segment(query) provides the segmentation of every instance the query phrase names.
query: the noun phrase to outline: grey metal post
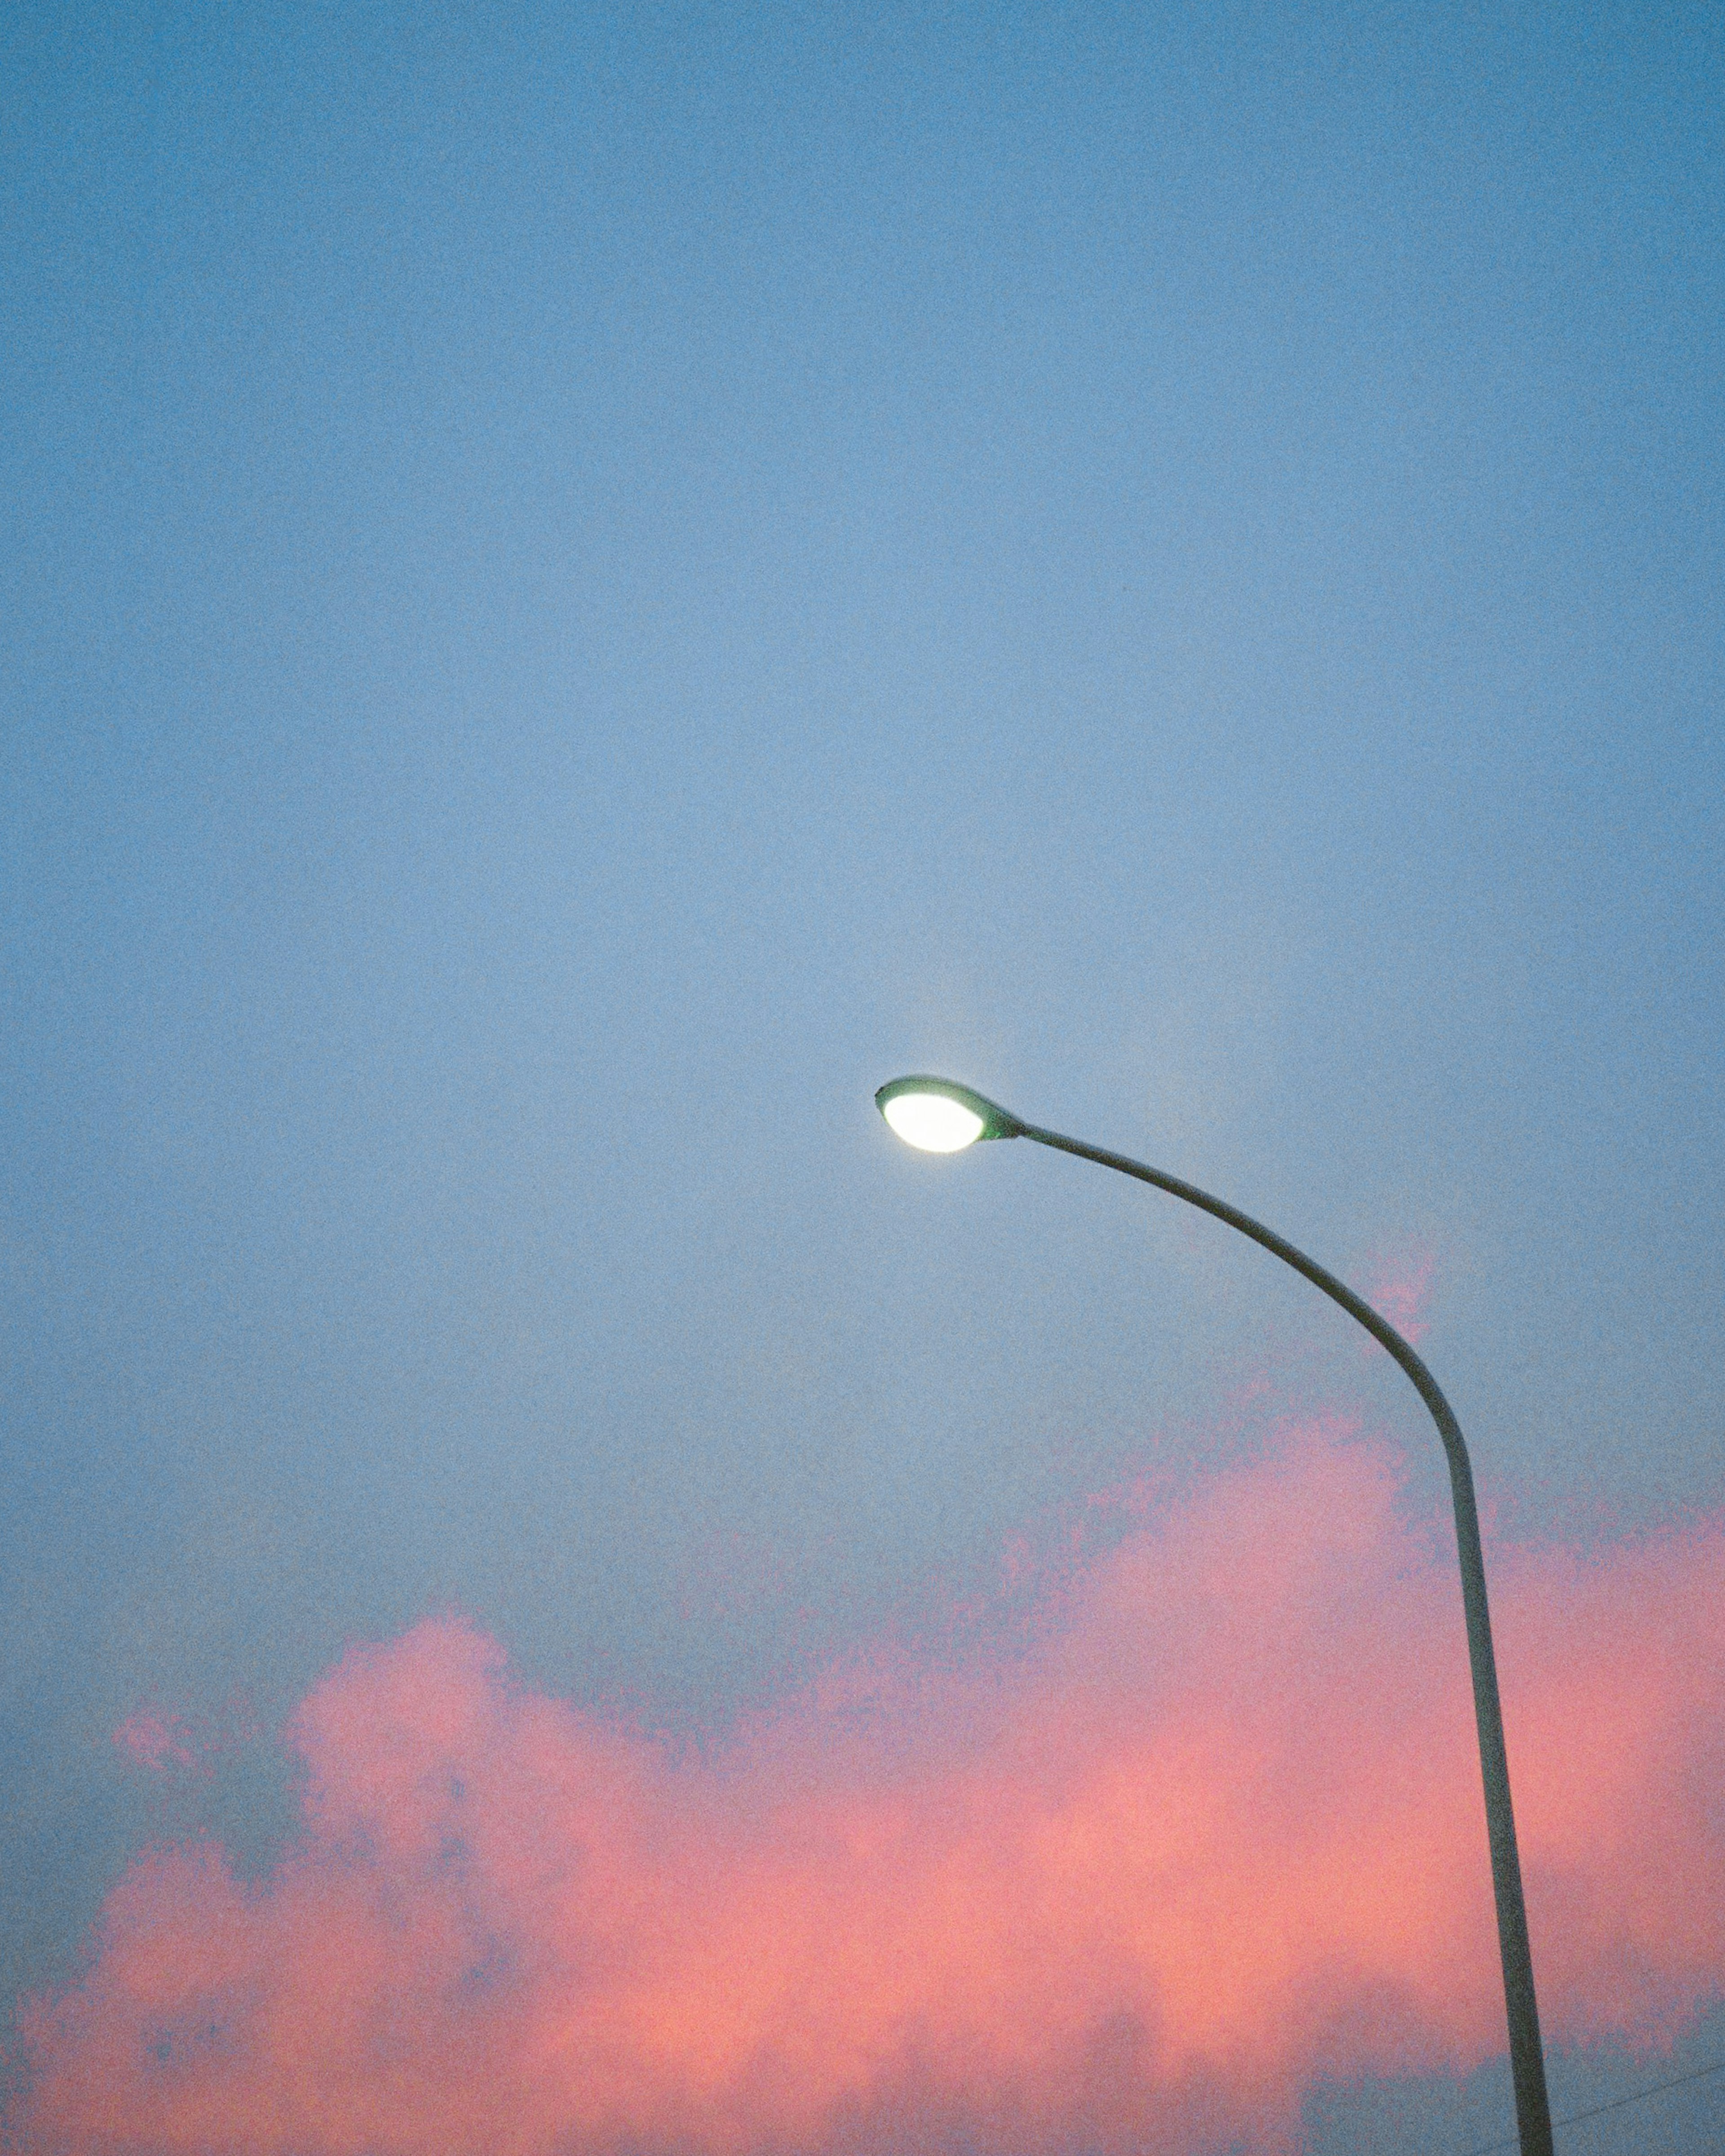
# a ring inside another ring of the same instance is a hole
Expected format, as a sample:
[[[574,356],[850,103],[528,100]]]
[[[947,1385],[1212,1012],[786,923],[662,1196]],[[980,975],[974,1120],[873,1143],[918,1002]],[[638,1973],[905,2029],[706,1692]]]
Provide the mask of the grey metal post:
[[[1472,1474],[1466,1444],[1453,1411],[1422,1358],[1389,1322],[1344,1284],[1278,1235],[1243,1212],[1182,1180],[1132,1159],[1029,1124],[997,1109],[988,1137],[1024,1137],[1147,1182],[1223,1220],[1279,1257],[1329,1296],[1385,1348],[1408,1375],[1434,1418],[1446,1451],[1451,1482],[1503,1977],[1521,2156],[1553,2156],[1553,2143]]]

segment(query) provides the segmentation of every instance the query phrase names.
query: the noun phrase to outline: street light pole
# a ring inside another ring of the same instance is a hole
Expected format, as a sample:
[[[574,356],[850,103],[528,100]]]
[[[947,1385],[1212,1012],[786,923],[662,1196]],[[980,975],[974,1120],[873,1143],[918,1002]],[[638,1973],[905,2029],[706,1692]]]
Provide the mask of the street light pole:
[[[1410,1379],[1433,1417],[1445,1450],[1451,1484],[1497,1920],[1521,2156],[1553,2156],[1553,2144],[1474,1486],[1468,1452],[1456,1417],[1425,1363],[1399,1332],[1347,1286],[1277,1234],[1245,1213],[1175,1177],[1131,1158],[1024,1122],[968,1087],[932,1078],[906,1078],[880,1088],[875,1101],[896,1134],[925,1150],[953,1152],[980,1139],[1024,1137],[1150,1183],[1228,1224],[1281,1259],[1348,1312],[1389,1352]]]

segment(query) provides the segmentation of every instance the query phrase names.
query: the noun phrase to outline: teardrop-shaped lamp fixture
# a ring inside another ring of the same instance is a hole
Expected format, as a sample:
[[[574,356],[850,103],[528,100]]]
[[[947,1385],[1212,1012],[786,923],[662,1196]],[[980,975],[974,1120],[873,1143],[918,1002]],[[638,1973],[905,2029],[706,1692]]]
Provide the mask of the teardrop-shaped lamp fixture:
[[[916,1149],[939,1153],[955,1152],[979,1140],[1016,1137],[1023,1127],[1016,1117],[972,1089],[951,1081],[925,1075],[896,1079],[877,1091],[875,1102],[894,1133]]]

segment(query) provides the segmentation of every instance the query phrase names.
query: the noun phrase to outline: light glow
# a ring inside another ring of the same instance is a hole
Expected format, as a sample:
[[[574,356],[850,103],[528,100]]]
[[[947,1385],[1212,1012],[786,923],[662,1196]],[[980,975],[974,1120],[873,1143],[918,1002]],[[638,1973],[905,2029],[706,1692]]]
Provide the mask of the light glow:
[[[941,1093],[904,1092],[885,1102],[883,1114],[895,1134],[913,1147],[932,1152],[947,1153],[963,1149],[982,1136],[984,1127],[983,1119],[964,1104]]]

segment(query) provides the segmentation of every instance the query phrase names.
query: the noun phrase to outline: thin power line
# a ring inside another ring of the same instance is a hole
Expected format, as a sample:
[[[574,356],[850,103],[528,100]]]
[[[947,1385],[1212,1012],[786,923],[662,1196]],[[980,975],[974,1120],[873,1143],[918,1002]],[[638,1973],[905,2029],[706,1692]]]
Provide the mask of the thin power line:
[[[1567,2127],[1638,2102],[1650,2096],[1702,2079],[1725,2070],[1723,2060],[1632,2093],[1552,2122],[1554,2126]],[[1466,2152],[1466,2156],[1495,2156],[1493,2153],[1516,2147],[1520,2137],[1513,2134]]]

